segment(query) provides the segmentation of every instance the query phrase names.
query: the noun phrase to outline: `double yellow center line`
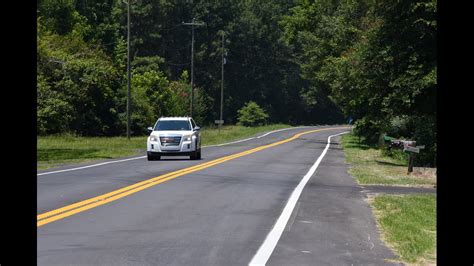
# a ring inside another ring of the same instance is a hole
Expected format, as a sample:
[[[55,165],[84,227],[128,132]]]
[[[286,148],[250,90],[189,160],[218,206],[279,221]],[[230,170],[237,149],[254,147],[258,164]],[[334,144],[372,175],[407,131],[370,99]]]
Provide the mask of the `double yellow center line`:
[[[96,207],[116,200],[156,185],[186,174],[192,173],[234,159],[247,155],[275,146],[289,142],[303,135],[320,131],[340,129],[347,129],[347,127],[338,127],[334,128],[328,128],[306,131],[295,135],[287,139],[258,147],[232,155],[227,156],[204,163],[172,172],[159,176],[136,183],[111,192],[88,199],[47,212],[37,215],[37,227],[53,222]]]

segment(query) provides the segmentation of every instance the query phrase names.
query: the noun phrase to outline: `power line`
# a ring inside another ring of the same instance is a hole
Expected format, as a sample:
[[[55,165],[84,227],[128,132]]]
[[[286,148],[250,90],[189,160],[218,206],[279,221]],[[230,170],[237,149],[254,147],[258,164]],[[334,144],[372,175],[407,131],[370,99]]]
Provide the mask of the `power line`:
[[[172,30],[182,25],[182,23],[180,23],[176,25],[171,28],[159,29],[157,30],[159,31],[163,31],[168,30],[166,31]]]
[[[167,62],[165,61],[166,64],[175,66],[179,66],[190,65],[190,62],[186,63],[173,63]]]

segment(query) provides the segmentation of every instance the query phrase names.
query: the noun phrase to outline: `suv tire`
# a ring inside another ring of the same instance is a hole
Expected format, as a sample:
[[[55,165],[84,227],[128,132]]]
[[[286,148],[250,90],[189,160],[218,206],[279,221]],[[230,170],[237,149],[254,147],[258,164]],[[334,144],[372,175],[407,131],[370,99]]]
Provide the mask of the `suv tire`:
[[[194,151],[190,156],[190,159],[193,160],[197,160],[201,159],[201,155],[200,150],[198,150]]]
[[[153,161],[162,159],[161,158],[161,156],[159,156],[147,155],[148,162],[149,161]]]

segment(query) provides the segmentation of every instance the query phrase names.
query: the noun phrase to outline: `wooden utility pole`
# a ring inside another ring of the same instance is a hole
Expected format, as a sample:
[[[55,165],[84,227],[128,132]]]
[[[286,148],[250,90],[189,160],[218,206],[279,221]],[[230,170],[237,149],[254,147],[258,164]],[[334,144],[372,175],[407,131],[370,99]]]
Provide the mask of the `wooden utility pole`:
[[[223,121],[223,96],[224,78],[224,68],[225,60],[224,56],[225,52],[224,47],[224,32],[222,32],[222,56],[221,75],[221,90],[220,109],[220,120]],[[219,130],[222,125],[223,124],[219,123]]]
[[[128,75],[127,84],[127,104],[126,108],[127,116],[127,139],[130,140],[130,131],[131,117],[130,113],[131,109],[131,83],[130,62],[130,1],[132,0],[128,0],[127,3],[127,77]]]
[[[194,92],[194,30],[195,26],[201,26],[205,24],[203,23],[197,23],[195,22],[195,18],[193,18],[191,23],[184,23],[183,21],[182,25],[192,26],[192,36],[191,55],[191,90],[190,109],[190,115],[192,118],[193,114],[193,110]]]

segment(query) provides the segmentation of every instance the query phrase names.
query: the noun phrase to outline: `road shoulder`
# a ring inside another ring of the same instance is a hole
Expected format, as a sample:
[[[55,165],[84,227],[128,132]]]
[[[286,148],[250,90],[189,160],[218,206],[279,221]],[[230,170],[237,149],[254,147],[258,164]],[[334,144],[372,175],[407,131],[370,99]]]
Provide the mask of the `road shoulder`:
[[[396,259],[395,255],[386,247],[380,239],[373,214],[367,201],[367,197],[363,190],[347,172],[349,165],[345,163],[344,153],[340,144],[340,136],[333,139],[331,146],[326,156],[322,161],[320,166],[307,185],[272,255],[269,260],[268,265],[323,265],[327,264],[342,265],[358,264],[369,265],[397,265],[389,261]]]
[[[369,199],[369,203],[373,211],[381,237],[386,245],[398,256],[400,262],[410,264],[435,264],[436,258],[436,168],[414,167],[413,172],[408,174],[407,163],[408,158],[403,153],[393,154],[396,156],[389,156],[376,145],[367,143],[353,135],[345,135],[342,141],[347,162],[351,165],[349,172],[363,188]]]

